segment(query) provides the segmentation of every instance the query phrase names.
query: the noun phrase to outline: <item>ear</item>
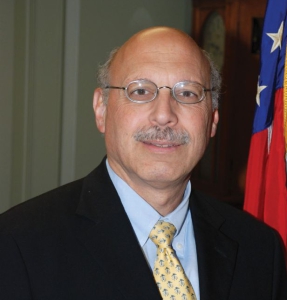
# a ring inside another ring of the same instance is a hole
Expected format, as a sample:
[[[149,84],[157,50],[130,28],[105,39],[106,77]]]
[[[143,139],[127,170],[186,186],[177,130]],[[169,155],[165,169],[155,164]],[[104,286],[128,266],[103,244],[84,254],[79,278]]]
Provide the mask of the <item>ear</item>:
[[[106,109],[106,105],[103,100],[103,92],[101,88],[97,88],[94,92],[93,103],[93,107],[95,115],[95,119],[98,130],[102,133],[105,133],[105,127]]]
[[[217,128],[217,125],[219,121],[219,114],[217,109],[213,111],[212,123],[211,134],[210,136],[213,137],[215,136]]]

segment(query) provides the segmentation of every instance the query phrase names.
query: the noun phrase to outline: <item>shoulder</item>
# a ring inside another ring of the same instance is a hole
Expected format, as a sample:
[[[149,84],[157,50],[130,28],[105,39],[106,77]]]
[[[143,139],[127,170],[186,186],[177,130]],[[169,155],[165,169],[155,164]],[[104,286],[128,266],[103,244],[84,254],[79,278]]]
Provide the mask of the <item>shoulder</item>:
[[[274,240],[279,240],[278,234],[275,230],[246,212],[209,196],[203,194],[197,191],[193,191],[191,198],[194,203],[193,208],[198,215],[205,218],[206,222],[209,222],[216,226],[226,235],[235,240],[259,243],[264,241],[273,245]]]
[[[9,210],[0,215],[0,233],[6,233],[15,234],[27,231],[43,230],[49,227],[57,228],[61,225],[67,226],[72,224],[74,222],[77,210],[82,198],[92,189],[96,187],[99,190],[103,189],[109,181],[104,158],[98,167],[97,167],[85,177],[70,183],[66,184],[13,207]],[[95,198],[97,193],[93,194]]]
[[[83,179],[81,179],[65,185],[64,185],[24,202],[13,207],[0,215],[0,233],[11,233],[9,234],[18,233],[23,231],[37,228],[39,230],[52,224],[56,224],[64,218],[74,214],[80,198],[83,183]]]
[[[241,226],[247,223],[251,223],[260,227],[265,228],[267,227],[261,222],[257,220],[252,216],[244,211],[229,204],[218,200],[215,198],[202,193],[198,191],[193,191],[191,195],[191,201],[196,212],[200,214],[204,214],[204,215],[208,214],[208,217],[212,219],[221,218],[228,222],[231,222],[235,224],[240,223]]]

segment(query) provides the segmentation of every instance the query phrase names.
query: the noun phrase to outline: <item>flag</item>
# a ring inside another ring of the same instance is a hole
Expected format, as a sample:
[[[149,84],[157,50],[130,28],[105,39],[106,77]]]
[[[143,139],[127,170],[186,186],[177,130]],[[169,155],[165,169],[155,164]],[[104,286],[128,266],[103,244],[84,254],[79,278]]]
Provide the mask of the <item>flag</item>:
[[[260,61],[260,70],[258,82],[255,113],[247,168],[244,207],[245,210],[266,223],[275,229],[279,232],[287,250],[287,209],[286,168],[286,123],[287,101],[287,67],[285,71],[287,24],[287,0],[268,0],[264,20],[261,44]]]

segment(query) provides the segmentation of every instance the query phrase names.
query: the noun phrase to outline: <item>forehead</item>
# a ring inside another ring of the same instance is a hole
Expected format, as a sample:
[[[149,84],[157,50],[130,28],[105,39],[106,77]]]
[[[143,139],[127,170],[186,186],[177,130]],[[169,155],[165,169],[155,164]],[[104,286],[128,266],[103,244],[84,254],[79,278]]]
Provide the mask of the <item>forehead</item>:
[[[120,49],[111,65],[111,80],[120,83],[126,83],[130,80],[141,78],[147,78],[154,81],[159,85],[161,80],[177,81],[180,80],[189,80],[196,81],[202,84],[207,85],[209,81],[209,65],[202,52],[192,40],[184,36],[173,34],[161,34],[155,35],[140,36],[128,42]]]

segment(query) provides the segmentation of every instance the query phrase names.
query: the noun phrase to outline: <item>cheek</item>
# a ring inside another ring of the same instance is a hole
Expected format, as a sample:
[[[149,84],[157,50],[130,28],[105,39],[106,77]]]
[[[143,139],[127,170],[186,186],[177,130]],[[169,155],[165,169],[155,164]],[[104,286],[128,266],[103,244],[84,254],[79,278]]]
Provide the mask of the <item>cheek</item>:
[[[209,131],[210,131],[211,126],[212,114],[211,110],[205,107],[199,107],[199,108],[191,110],[192,111],[185,113],[186,114],[182,116],[182,121],[186,124],[184,125],[191,129],[189,130],[192,132],[194,131],[195,133],[200,132],[205,133]]]
[[[112,105],[108,108],[107,112],[106,125],[106,134],[112,136],[114,140],[118,140],[121,144],[121,141],[127,143],[127,139],[132,138],[133,134],[141,127],[144,121],[143,113],[132,104],[131,106],[129,102],[121,105]]]
[[[211,113],[207,110],[198,109],[188,116],[185,116],[183,125],[186,130],[187,130],[189,134],[191,139],[191,143],[192,147],[197,149],[200,152],[204,151],[209,141],[211,130]]]

